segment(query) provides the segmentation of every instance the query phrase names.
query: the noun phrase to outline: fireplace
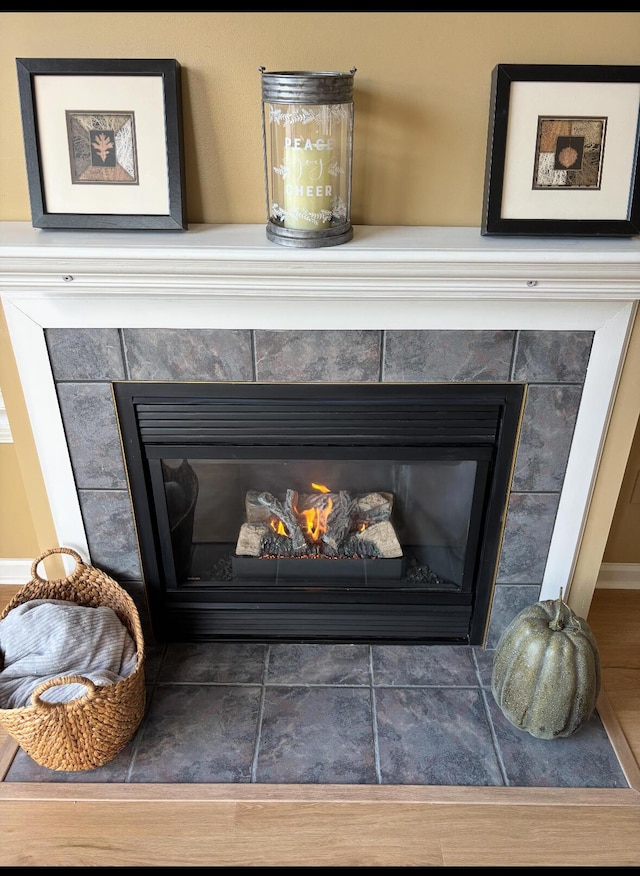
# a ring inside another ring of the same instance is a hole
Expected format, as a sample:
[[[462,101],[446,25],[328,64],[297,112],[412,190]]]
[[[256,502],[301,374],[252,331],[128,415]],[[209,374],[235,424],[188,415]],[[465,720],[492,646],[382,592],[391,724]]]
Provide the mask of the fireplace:
[[[587,614],[637,417],[637,395],[626,388],[635,371],[625,365],[640,293],[638,240],[485,238],[474,228],[355,227],[353,240],[342,247],[290,250],[266,242],[263,226],[192,226],[182,235],[50,231],[45,235],[25,223],[3,223],[0,269],[2,304],[21,381],[46,495],[34,497],[38,507],[50,507],[56,543],[72,547],[124,585],[138,601],[144,622],[151,599],[142,570],[113,398],[113,382],[183,384],[400,385],[486,386],[525,385],[526,395],[497,562],[485,645],[492,649],[514,614],[537,599],[557,598],[560,586],[577,614]],[[283,480],[271,493],[306,488]],[[335,492],[352,488],[332,479],[322,482]],[[167,462],[199,461],[191,450]],[[621,428],[627,451],[618,454]],[[612,415],[616,442],[608,440]]]
[[[439,643],[482,644],[485,636],[525,390],[524,384],[486,385],[145,383],[116,380],[113,389],[153,627],[157,639],[185,641],[249,641]]]

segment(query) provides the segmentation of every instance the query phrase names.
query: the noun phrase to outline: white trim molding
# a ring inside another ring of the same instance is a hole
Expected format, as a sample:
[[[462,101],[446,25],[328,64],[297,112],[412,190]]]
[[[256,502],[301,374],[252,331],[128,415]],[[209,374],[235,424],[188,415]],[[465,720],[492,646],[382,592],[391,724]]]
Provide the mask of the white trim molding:
[[[34,559],[21,559],[0,559],[0,585],[18,585],[22,586],[31,580],[31,567]]]
[[[596,586],[599,589],[621,589],[640,590],[640,564],[634,563],[602,563]]]

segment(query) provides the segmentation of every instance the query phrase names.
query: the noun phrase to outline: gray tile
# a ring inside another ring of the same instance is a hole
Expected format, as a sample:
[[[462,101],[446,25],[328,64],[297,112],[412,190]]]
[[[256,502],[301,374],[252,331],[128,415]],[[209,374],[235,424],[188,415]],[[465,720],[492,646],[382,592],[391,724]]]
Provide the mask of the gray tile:
[[[425,689],[377,688],[375,694],[381,776],[383,784],[450,785],[494,786],[502,785],[503,781],[479,689]]]
[[[490,712],[509,785],[528,787],[565,787],[624,788],[628,785],[599,716],[596,712],[583,727],[572,735],[551,740],[541,740],[514,726],[505,718],[490,692],[486,692]]]
[[[533,382],[582,383],[585,379],[594,333],[587,331],[519,331],[518,334],[513,374],[513,379],[517,381]]]
[[[491,648],[474,647],[473,650],[478,669],[481,687],[491,688],[491,680],[495,653],[495,649]]]
[[[260,686],[188,685],[160,685],[156,689],[148,711],[148,718],[140,732],[135,759],[130,775],[130,782],[181,782],[204,783],[249,782],[257,729],[260,695]]]
[[[385,333],[385,380],[430,382],[520,380],[548,386],[531,386],[514,486],[520,484],[511,499],[486,649],[457,646],[373,646],[376,675],[376,699],[382,780],[386,783],[487,785],[504,783],[489,732],[488,709],[492,715],[510,785],[625,787],[625,780],[598,716],[567,740],[540,741],[510,726],[493,701],[490,688],[493,651],[503,630],[520,609],[537,601],[563,474],[566,435],[576,411],[592,342],[592,332],[517,332],[509,332],[392,331]],[[47,770],[19,751],[6,781],[93,782],[125,781],[132,758],[137,758],[130,781],[376,783],[367,645],[272,645],[257,776],[251,774],[260,710],[264,645],[147,646],[148,717],[132,741],[114,761],[94,771],[62,772]],[[113,405],[107,381],[125,376],[117,329],[50,329],[46,332],[56,379],[75,382],[70,389],[58,386],[66,407],[70,438],[75,434],[74,470],[81,481],[80,497],[93,562],[122,583],[141,577],[121,456]],[[255,380],[251,331],[153,330],[125,329],[122,333],[132,380]],[[256,332],[257,379],[294,382],[345,381],[375,382],[380,378],[381,332],[347,331]],[[168,649],[162,678],[183,684],[155,684]],[[140,580],[135,603],[142,606],[143,590]]]
[[[260,330],[255,332],[257,380],[294,383],[331,381],[378,382],[380,373],[381,335],[380,331],[354,330],[345,329],[338,331],[282,331]]]
[[[93,329],[83,328],[47,328],[44,332],[55,381],[66,380],[74,381],[91,380],[100,380],[107,381],[125,378],[125,373],[118,328],[97,328]]]
[[[266,691],[260,747],[257,764],[256,781],[260,783],[356,784],[376,783],[370,692],[367,688],[323,687],[294,688],[268,687]]]
[[[262,736],[256,776],[250,775],[258,726],[261,686],[249,684],[198,684],[188,681],[207,669],[204,649],[181,653],[183,684],[148,684],[147,715],[136,735],[120,754],[105,766],[85,771],[54,771],[40,766],[21,750],[8,771],[6,782],[263,782],[376,784],[370,693],[367,687],[267,687]],[[491,715],[508,784],[525,787],[627,787],[625,778],[597,713],[581,730],[566,739],[538,740],[512,726],[501,713],[489,690],[493,649],[467,648],[477,661],[484,688],[484,705],[477,688],[402,688],[394,685],[393,660],[385,665],[390,686],[375,688],[381,778],[384,784],[500,785],[504,773],[498,775],[488,733],[487,709]],[[437,660],[446,672],[446,652],[454,653],[451,674],[454,683],[465,660],[459,659],[465,649],[460,646],[415,646],[422,652],[434,648],[443,653]],[[243,676],[242,643],[233,643],[240,666],[239,676]],[[232,648],[225,645],[227,668],[233,675]],[[322,662],[322,648],[330,655],[333,646],[318,646],[317,657]],[[166,650],[169,660],[169,646],[155,650],[154,659]],[[400,677],[406,675],[402,660],[397,661]],[[397,652],[411,651],[414,646],[400,646]],[[373,646],[384,653],[388,646]],[[517,591],[528,588],[504,588]]]
[[[496,584],[491,610],[488,633],[486,641],[486,647],[492,649],[496,648],[505,629],[517,614],[526,607],[538,601],[540,590],[540,585],[506,585]]]
[[[374,685],[406,686],[411,685],[458,686],[477,686],[478,680],[470,647],[437,645],[427,646],[416,645],[404,646],[383,645],[372,647]]]
[[[56,387],[76,484],[79,489],[126,489],[127,484],[116,417],[110,385],[106,383],[61,383]]]
[[[571,385],[567,386],[542,385],[529,387],[517,455],[512,487],[513,491],[560,491],[563,483],[582,392],[582,386]]]
[[[267,684],[334,684],[365,685],[370,684],[369,647],[365,645],[341,644],[318,645],[310,644],[275,644],[270,647],[267,678]]]
[[[145,681],[150,685],[154,684],[158,679],[159,673],[165,657],[166,651],[166,644],[161,644],[149,643],[145,638],[145,663],[144,667]]]
[[[161,682],[215,683],[248,683],[259,684],[263,682],[265,656],[267,649],[265,645],[245,643],[168,643],[165,662],[159,677]]]
[[[464,381],[508,381],[515,333],[511,331],[466,331],[392,330],[385,332],[385,346],[383,376],[384,382],[439,381],[447,382]]]
[[[156,642],[151,623],[146,593],[144,585],[141,580],[132,580],[128,578],[119,582],[131,597],[136,605],[142,628],[145,641],[147,648]]]
[[[94,490],[79,490],[78,494],[91,557],[91,563],[100,568],[121,584],[124,579],[141,579],[141,572],[130,501],[128,493],[124,491]]]
[[[249,330],[183,329],[123,329],[123,335],[126,357],[131,380],[219,381],[251,381],[253,377],[251,346],[251,334]]]
[[[499,583],[541,584],[545,568],[560,495],[553,493],[528,494],[524,493],[512,493],[509,500],[505,529],[497,577]]]

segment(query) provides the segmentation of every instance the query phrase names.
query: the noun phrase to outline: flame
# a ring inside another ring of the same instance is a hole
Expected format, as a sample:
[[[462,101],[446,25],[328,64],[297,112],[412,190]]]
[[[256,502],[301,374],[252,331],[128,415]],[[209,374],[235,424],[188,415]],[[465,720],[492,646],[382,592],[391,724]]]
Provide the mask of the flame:
[[[326,531],[328,518],[333,508],[333,501],[330,497],[323,508],[311,508],[300,511],[294,504],[293,509],[309,544],[315,544],[319,542]],[[276,517],[270,517],[269,525],[276,534],[286,536],[290,535],[282,520]],[[311,483],[312,488],[324,494],[331,492],[330,488],[320,484]]]
[[[333,501],[329,499],[325,507],[320,509],[315,508],[303,510],[300,514],[301,521],[304,521],[304,531],[314,543],[319,541],[327,528],[327,519],[333,507]]]
[[[319,509],[315,508],[303,510],[299,517],[304,521],[305,533],[313,543],[318,543],[321,539],[327,529],[327,521],[330,513],[333,507],[333,501],[329,498],[324,508]],[[321,493],[326,494],[331,492],[330,488],[322,484],[318,484],[311,482],[311,487]]]
[[[283,522],[277,518],[273,517],[269,519],[269,524],[276,534],[284,536],[288,536],[289,534]]]

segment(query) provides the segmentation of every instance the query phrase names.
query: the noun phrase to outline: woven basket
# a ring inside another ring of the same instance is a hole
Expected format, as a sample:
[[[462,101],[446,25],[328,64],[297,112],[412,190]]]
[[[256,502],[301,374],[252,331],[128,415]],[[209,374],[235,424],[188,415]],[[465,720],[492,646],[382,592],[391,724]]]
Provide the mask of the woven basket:
[[[144,641],[139,615],[132,599],[121,586],[103,572],[83,562],[81,557],[72,549],[62,547],[48,550],[32,563],[32,580],[19,589],[0,616],[1,620],[15,607],[33,599],[56,599],[92,607],[107,606],[115,612],[133,639],[137,652],[136,668],[129,676],[112,685],[97,686],[89,679],[79,675],[69,675],[45,681],[33,690],[30,704],[24,707],[0,710],[0,725],[37,763],[52,770],[75,771],[92,769],[103,765],[114,758],[130,741],[143,718],[145,706]],[[66,579],[46,580],[37,575],[38,564],[52,554],[66,554],[74,558],[77,566]],[[39,697],[53,685],[76,683],[87,685],[87,693],[69,702],[51,703]]]

